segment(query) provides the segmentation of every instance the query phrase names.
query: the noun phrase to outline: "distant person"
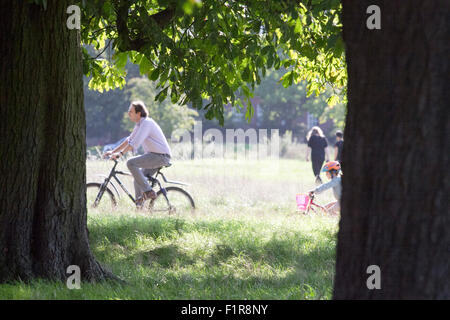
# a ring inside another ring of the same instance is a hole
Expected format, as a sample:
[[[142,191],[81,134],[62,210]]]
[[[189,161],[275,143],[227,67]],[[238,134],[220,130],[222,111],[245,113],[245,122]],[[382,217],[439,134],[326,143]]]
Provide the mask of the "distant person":
[[[111,156],[111,158],[116,159],[123,155],[130,150],[136,150],[142,145],[146,154],[130,158],[127,162],[127,166],[134,178],[134,183],[137,206],[141,206],[146,199],[156,199],[156,193],[151,187],[145,175],[153,175],[157,169],[170,163],[171,155],[171,151],[165,136],[157,123],[151,118],[145,105],[142,101],[135,101],[130,104],[128,112],[129,119],[136,124],[131,134],[126,140],[113,150],[105,153],[104,156]]]
[[[325,208],[331,213],[336,214],[340,209],[340,201],[342,192],[341,177],[340,173],[341,169],[340,165],[338,161],[330,161],[325,164],[321,172],[325,172],[327,177],[330,181],[319,186],[309,192],[311,194],[315,193],[319,194],[328,189],[333,188],[333,193],[336,200],[325,205]]]
[[[306,161],[309,161],[309,153],[311,154],[311,158],[313,171],[314,175],[316,178],[316,184],[321,184],[322,182],[320,175],[320,171],[324,161],[325,161],[326,149],[328,145],[327,141],[322,131],[318,126],[313,126],[307,135],[308,147],[312,150],[307,152]]]
[[[342,165],[342,151],[344,142],[343,135],[342,131],[338,130],[336,133],[336,142],[334,147],[335,151],[335,161],[339,161]]]

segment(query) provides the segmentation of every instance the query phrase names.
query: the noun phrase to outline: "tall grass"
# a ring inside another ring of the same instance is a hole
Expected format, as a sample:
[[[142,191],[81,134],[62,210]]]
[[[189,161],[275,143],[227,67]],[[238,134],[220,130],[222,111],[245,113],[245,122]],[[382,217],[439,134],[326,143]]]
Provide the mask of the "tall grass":
[[[20,283],[0,285],[0,299],[327,299],[331,298],[334,270],[337,218],[324,216],[304,216],[296,212],[295,194],[312,188],[314,178],[309,163],[291,160],[239,161],[211,159],[210,160],[178,161],[171,167],[164,170],[168,178],[185,181],[192,184],[186,188],[194,197],[198,209],[194,213],[176,218],[151,215],[135,210],[129,198],[122,198],[117,210],[88,210],[88,223],[91,247],[98,260],[115,274],[125,280],[127,285],[114,282],[82,283],[80,290],[69,290],[64,283],[37,280],[29,284]],[[87,181],[100,180],[96,173],[107,174],[113,163],[104,161],[87,161]],[[326,202],[333,198],[330,191],[318,200]],[[126,177],[126,186],[132,188],[132,180]],[[120,169],[126,169],[125,163],[120,163]]]

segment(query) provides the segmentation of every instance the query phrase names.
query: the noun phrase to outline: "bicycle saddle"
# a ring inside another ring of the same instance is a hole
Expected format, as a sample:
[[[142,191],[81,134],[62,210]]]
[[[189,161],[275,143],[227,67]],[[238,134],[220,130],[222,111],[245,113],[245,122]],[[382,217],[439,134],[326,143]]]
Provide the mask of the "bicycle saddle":
[[[170,167],[170,166],[173,164],[169,163],[168,164],[158,168],[156,172],[160,171],[161,169]],[[152,175],[150,174],[144,174],[144,176],[150,179],[151,177],[152,179]]]

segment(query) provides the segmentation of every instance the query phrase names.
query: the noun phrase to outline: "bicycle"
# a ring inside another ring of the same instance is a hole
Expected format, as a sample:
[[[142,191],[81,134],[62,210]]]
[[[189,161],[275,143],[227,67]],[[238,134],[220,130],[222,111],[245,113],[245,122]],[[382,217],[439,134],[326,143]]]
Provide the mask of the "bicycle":
[[[329,210],[325,207],[318,204],[314,202],[315,195],[314,193],[311,193],[307,194],[301,194],[299,195],[306,196],[307,196],[307,198],[305,197],[306,201],[306,204],[305,202],[301,203],[298,203],[298,199],[297,201],[298,207],[301,212],[306,215],[310,213],[309,212],[311,209],[314,213],[329,214]]]
[[[139,209],[146,209],[152,213],[161,212],[167,212],[168,214],[192,212],[195,208],[195,204],[193,199],[189,193],[180,187],[174,186],[163,187],[157,176],[161,176],[164,183],[186,186],[189,184],[181,182],[167,180],[161,170],[166,167],[170,167],[172,164],[158,168],[154,177],[146,175],[151,185],[152,189],[156,191],[156,198],[152,200],[146,200],[142,206],[137,205],[136,200],[117,176],[119,175],[132,176],[131,173],[116,170],[118,163],[117,159],[112,159],[115,163],[109,174],[102,183],[92,182],[86,184],[86,197],[89,208],[98,208],[101,210],[108,210],[116,208],[118,204],[117,200],[113,192],[107,185],[111,185],[116,194],[120,197],[119,191],[111,180],[114,179],[137,207]],[[108,195],[108,200],[102,200],[105,193]],[[159,188],[157,191],[155,187]]]

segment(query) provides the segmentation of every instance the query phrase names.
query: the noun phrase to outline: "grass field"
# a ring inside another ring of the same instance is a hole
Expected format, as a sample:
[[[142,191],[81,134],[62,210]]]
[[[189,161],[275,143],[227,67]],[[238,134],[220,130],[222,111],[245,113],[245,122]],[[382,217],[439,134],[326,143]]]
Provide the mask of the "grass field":
[[[96,283],[81,283],[81,290],[69,290],[64,283],[56,283],[40,280],[27,284],[0,285],[0,299],[331,299],[333,283],[336,239],[338,224],[338,217],[300,215],[296,210],[295,197],[296,193],[308,190],[315,186],[310,163],[291,160],[269,161],[215,160],[176,161],[173,166],[164,170],[169,179],[185,181],[192,184],[186,188],[196,201],[197,210],[192,214],[176,218],[149,215],[135,210],[130,200],[123,196],[117,210],[89,210],[88,215],[91,247],[98,260],[115,274],[126,281],[125,285],[112,282]],[[112,166],[110,161],[87,161],[87,181],[102,181],[96,174],[107,174]],[[325,203],[332,200],[332,192],[328,191],[319,197],[318,202]],[[131,179],[125,177],[127,187],[132,188]],[[118,168],[126,170],[125,164],[121,163]]]

